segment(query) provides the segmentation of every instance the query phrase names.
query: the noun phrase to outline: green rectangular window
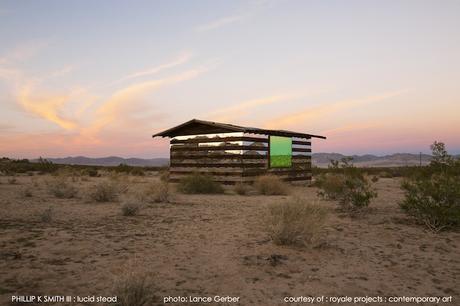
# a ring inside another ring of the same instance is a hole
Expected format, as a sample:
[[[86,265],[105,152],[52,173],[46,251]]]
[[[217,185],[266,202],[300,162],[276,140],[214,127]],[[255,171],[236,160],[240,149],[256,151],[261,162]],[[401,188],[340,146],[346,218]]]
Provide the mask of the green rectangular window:
[[[270,167],[273,168],[292,167],[292,138],[286,137],[274,136],[270,136],[270,153],[269,151],[270,157]]]

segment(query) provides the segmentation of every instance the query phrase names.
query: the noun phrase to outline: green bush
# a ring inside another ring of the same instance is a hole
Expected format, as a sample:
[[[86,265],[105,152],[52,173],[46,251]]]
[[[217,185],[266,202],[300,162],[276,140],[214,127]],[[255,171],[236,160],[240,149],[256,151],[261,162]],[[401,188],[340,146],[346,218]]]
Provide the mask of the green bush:
[[[194,173],[183,178],[179,181],[178,190],[183,193],[190,194],[219,194],[224,193],[224,189],[220,183],[214,181],[211,176],[198,173]]]
[[[342,210],[349,211],[355,211],[360,210],[369,206],[371,199],[377,196],[377,193],[372,189],[370,184],[368,180],[364,178],[356,177],[350,177],[345,179],[344,190],[342,194],[339,198],[339,204]]]
[[[331,173],[322,174],[316,178],[314,185],[320,188],[320,192],[319,190],[317,194],[326,199],[332,200],[336,200],[343,194],[344,190],[345,181],[345,177],[342,175]]]
[[[307,245],[315,242],[322,230],[327,216],[327,211],[324,207],[314,204],[307,203],[303,199],[295,198],[285,202],[273,204],[268,207],[268,215],[266,221],[269,235],[275,244],[286,245]]]
[[[324,175],[318,179],[317,185],[321,190],[317,194],[327,199],[337,200],[340,207],[343,211],[354,212],[359,211],[369,206],[371,199],[377,196],[376,191],[372,188],[363,171],[355,167],[350,163],[351,159],[346,158],[339,162],[332,161],[330,168],[334,171],[332,173]]]
[[[254,183],[255,188],[260,194],[267,195],[286,195],[289,193],[289,189],[287,185],[278,177],[274,175],[264,175],[257,177]]]
[[[429,166],[418,175],[404,181],[401,188],[405,191],[405,198],[399,205],[407,214],[415,218],[419,224],[423,224],[429,229],[436,232],[460,227],[460,161],[452,158],[447,152],[443,143],[435,142],[431,147],[433,154],[433,158]]]

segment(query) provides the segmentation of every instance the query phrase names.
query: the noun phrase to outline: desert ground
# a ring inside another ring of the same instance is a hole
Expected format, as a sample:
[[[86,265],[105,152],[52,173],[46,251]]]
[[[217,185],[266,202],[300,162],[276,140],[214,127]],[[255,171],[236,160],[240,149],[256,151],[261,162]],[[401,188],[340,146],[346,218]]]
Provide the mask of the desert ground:
[[[22,175],[13,184],[6,175],[0,178],[0,305],[9,305],[12,295],[33,295],[114,296],[114,285],[124,274],[134,272],[146,277],[154,296],[147,305],[162,305],[164,296],[239,296],[239,305],[283,305],[284,296],[453,296],[453,302],[447,305],[460,305],[460,232],[432,233],[415,224],[399,210],[398,203],[403,196],[398,178],[382,178],[374,184],[380,194],[372,203],[368,214],[352,218],[336,210],[336,203],[319,199],[315,187],[293,186],[290,196],[235,195],[229,186],[225,195],[185,195],[172,191],[169,202],[148,204],[135,216],[122,216],[119,202],[98,203],[85,200],[86,188],[105,178],[93,177],[74,182],[80,191],[75,199],[59,199],[48,193],[45,182],[50,175]],[[285,201],[293,195],[326,206],[330,213],[320,240],[310,247],[277,246],[269,239],[264,222],[264,216],[270,203]],[[144,177],[125,177],[129,187],[128,192],[159,178],[154,172]],[[45,221],[40,217],[49,206],[53,213],[51,220]],[[32,194],[25,197],[23,188],[29,188]]]

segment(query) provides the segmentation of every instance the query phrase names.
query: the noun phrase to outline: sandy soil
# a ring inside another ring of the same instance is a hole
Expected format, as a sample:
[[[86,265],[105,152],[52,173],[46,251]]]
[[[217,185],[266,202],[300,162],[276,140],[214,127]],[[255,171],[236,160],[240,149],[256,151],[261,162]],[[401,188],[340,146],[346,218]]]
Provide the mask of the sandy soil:
[[[402,196],[397,179],[380,179],[375,185],[379,193],[368,215],[353,219],[336,211],[334,202],[320,201],[313,187],[292,187],[294,194],[313,201],[319,201],[331,210],[321,242],[313,247],[297,248],[274,245],[267,236],[262,218],[268,203],[287,200],[287,196],[191,195],[172,194],[171,203],[148,204],[137,217],[122,217],[119,203],[91,203],[84,200],[85,189],[102,178],[94,178],[76,183],[81,191],[78,199],[56,199],[47,192],[43,176],[18,177],[18,184],[7,184],[7,177],[0,177],[0,305],[8,305],[12,294],[26,295],[33,294],[85,296],[90,295],[112,295],[114,280],[130,267],[148,275],[155,295],[150,304],[161,305],[165,296],[240,296],[240,305],[283,305],[284,296],[377,296],[453,296],[453,302],[445,305],[460,305],[460,232],[433,234],[412,223],[402,214],[397,205]],[[40,213],[48,207],[53,207],[53,221],[41,222]],[[130,179],[130,186],[142,185],[156,177]],[[33,197],[25,197],[21,191],[27,187],[32,188]]]

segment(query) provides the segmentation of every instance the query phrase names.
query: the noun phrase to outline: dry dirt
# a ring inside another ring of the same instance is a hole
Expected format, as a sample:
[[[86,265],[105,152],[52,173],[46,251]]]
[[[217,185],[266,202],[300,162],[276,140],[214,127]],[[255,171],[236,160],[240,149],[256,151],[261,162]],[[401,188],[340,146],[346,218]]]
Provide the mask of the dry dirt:
[[[320,201],[313,187],[292,187],[293,193],[312,201],[318,201],[331,211],[320,244],[311,247],[299,248],[274,245],[266,234],[263,218],[268,203],[287,200],[288,196],[239,196],[229,192],[225,195],[185,195],[173,193],[170,203],[148,204],[138,216],[126,217],[121,215],[120,202],[96,203],[85,200],[86,188],[103,178],[92,178],[75,183],[81,191],[76,199],[57,199],[48,193],[45,184],[46,176],[20,176],[16,184],[8,184],[8,177],[0,177],[0,305],[9,305],[12,294],[27,295],[33,294],[85,296],[90,295],[112,295],[114,282],[129,267],[147,275],[155,296],[149,305],[161,305],[164,296],[240,296],[240,305],[282,305],[284,296],[453,296],[453,302],[447,305],[460,305],[460,233],[452,232],[433,234],[410,222],[399,209],[397,203],[402,197],[398,179],[381,179],[375,184],[380,196],[372,202],[372,210],[365,216],[351,218],[336,211],[334,202]],[[150,176],[143,178],[128,178],[131,190],[158,178]],[[47,207],[52,207],[53,217],[50,222],[43,222],[39,217]],[[32,197],[23,196],[24,187],[32,190]]]

